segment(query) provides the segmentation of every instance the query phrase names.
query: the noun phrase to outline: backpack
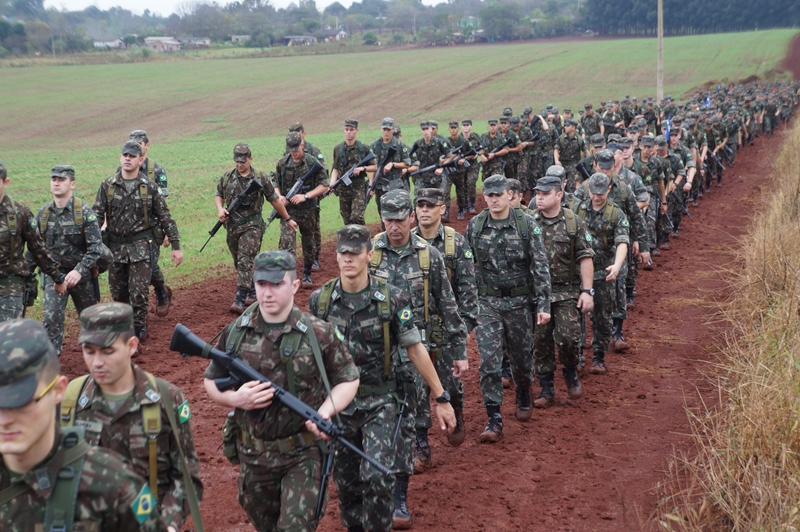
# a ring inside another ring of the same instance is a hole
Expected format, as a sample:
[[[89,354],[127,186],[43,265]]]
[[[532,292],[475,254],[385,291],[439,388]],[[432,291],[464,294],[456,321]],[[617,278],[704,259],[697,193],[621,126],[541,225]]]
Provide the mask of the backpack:
[[[520,208],[512,208],[511,210],[516,220],[516,229],[522,238],[527,262],[529,259],[529,249],[530,243],[528,239],[529,232],[529,227],[526,218],[525,212]],[[480,235],[486,225],[489,214],[488,209],[485,209],[475,217],[476,221],[475,226],[473,230],[476,235]],[[479,295],[481,292],[481,286],[484,291],[489,287],[485,282],[485,273],[483,267],[483,262],[478,255],[478,248],[476,247],[474,252],[475,254],[475,261],[480,272]]]
[[[82,200],[77,197],[73,197],[73,218],[76,225],[80,227],[82,238],[85,244],[85,222],[84,215],[82,210],[83,206]],[[44,209],[39,219],[39,232],[44,236],[48,227],[47,223],[52,211],[53,204],[51,201]],[[101,255],[95,264],[98,275],[108,270],[111,260],[107,257]]]
[[[427,325],[429,319],[429,290],[430,268],[430,249],[428,244],[423,248],[415,248],[418,257],[418,261],[423,273],[424,320]],[[383,232],[376,235],[373,239],[373,257],[370,263],[370,273],[374,273],[382,261],[383,249],[382,247],[379,248],[374,245],[386,232]],[[413,241],[408,242],[413,246]]]
[[[602,237],[606,254],[609,251],[609,247],[607,239],[608,228],[616,226],[619,216],[619,208],[612,202],[607,202],[605,207],[603,216]],[[586,208],[587,202],[583,201],[579,206],[576,215],[585,220],[588,209]]]

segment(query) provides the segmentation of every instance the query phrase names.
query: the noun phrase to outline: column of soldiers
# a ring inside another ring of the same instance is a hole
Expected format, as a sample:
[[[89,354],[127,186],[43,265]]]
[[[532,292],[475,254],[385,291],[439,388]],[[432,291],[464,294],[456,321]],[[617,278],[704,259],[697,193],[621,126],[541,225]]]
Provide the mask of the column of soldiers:
[[[351,532],[412,528],[413,513],[408,504],[409,479],[436,466],[427,434],[433,425],[430,397],[434,397],[439,425],[452,446],[462,445],[466,435],[463,376],[470,370],[465,343],[474,329],[479,353],[480,389],[488,421],[477,440],[488,444],[502,440],[504,387],[514,387],[517,421],[529,421],[533,408],[546,408],[556,401],[555,372],[560,361],[568,398],[582,398],[581,374],[604,375],[609,371],[605,354],[631,350],[622,333],[628,307],[635,305],[636,278],[680,236],[683,218],[734,163],[737,152],[790,119],[798,102],[797,84],[755,85],[695,94],[687,101],[626,98],[584,107],[578,118],[549,105],[538,115],[528,106],[518,118],[509,107],[478,137],[470,119],[449,122],[449,137],[441,136],[433,119],[420,123],[422,138],[408,147],[392,118],[381,121],[382,136],[368,146],[357,139],[358,121],[344,121],[344,140],[334,148],[329,182],[323,155],[307,140],[301,123],[292,124],[274,175],[255,170],[250,146],[241,142],[233,148],[235,168],[220,177],[214,201],[238,275],[232,312],[238,314],[216,342],[329,419],[336,419],[348,439],[392,471],[385,476],[347,448],[333,453],[318,425],[300,418],[278,401],[272,383],[251,382],[224,392],[216,386],[228,371],[212,362],[204,376],[210,399],[232,409],[223,432],[226,458],[239,465],[239,501],[257,530],[315,530],[326,506],[325,483],[331,467],[337,486],[342,524]],[[155,288],[157,316],[167,316],[173,296],[158,265],[158,248],[171,245],[173,265],[181,264],[180,235],[167,207],[167,171],[146,156],[151,141],[138,129],[123,146],[118,171],[102,183],[91,208],[74,195],[76,169],[60,164],[50,171],[52,200],[35,215],[7,195],[8,174],[0,162],[1,240],[0,323],[0,425],[19,435],[0,443],[0,516],[4,521],[56,528],[66,519],[101,530],[180,530],[189,516],[202,531],[199,505],[203,492],[191,428],[191,407],[180,389],[139,368],[132,359],[147,336],[149,285]],[[337,232],[336,259],[341,274],[312,293],[307,314],[293,303],[298,288],[314,286],[310,273],[320,266],[320,198],[337,193],[344,226]],[[80,314],[80,343],[89,374],[69,382],[58,371],[67,294]],[[260,253],[265,227],[262,209],[266,198],[282,221],[279,250]],[[45,325],[19,318],[31,301],[33,270],[42,270]],[[364,223],[364,210],[375,195],[384,232],[372,236]],[[459,220],[473,214],[463,236],[446,225],[454,184]],[[112,303],[100,304],[99,273],[108,270]],[[592,320],[592,360],[588,370],[582,353],[588,320]],[[475,187],[482,167],[485,210],[477,213]],[[297,278],[296,229],[302,237],[302,278]],[[66,465],[83,473],[79,483],[62,474]],[[45,513],[48,485],[57,494]],[[534,379],[539,381],[539,396],[532,398]]]

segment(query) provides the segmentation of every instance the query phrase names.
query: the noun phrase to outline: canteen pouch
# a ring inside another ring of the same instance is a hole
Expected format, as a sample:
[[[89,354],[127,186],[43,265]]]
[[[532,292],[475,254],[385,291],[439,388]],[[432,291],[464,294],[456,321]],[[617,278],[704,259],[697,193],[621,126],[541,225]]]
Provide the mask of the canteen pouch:
[[[238,465],[240,462],[237,449],[237,444],[239,440],[239,433],[240,429],[234,417],[234,412],[230,412],[222,428],[222,444],[223,454],[232,465]]]

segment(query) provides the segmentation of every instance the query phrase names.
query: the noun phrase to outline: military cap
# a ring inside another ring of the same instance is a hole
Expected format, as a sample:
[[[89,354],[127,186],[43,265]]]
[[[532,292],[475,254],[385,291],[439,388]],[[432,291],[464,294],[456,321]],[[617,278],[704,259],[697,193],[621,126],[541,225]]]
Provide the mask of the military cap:
[[[667,142],[666,137],[663,135],[659,135],[655,137],[655,141],[656,145],[660,146],[666,146]]]
[[[605,106],[607,102],[605,101],[601,101],[600,104],[601,106]]]
[[[649,99],[647,103],[648,106],[654,106],[654,101]]]
[[[73,167],[68,165],[57,165],[52,167],[50,177],[71,178],[75,178],[75,172]]]
[[[622,137],[618,134],[610,134],[607,139],[607,141],[608,143],[615,142],[621,138]]]
[[[573,119],[567,119],[564,121],[564,125],[567,126],[576,126],[579,124]]]
[[[498,120],[496,119],[489,119],[488,121],[488,125],[496,125],[498,124]]]
[[[403,220],[409,217],[412,207],[411,198],[409,192],[401,189],[397,189],[388,192],[383,195],[380,200],[381,204],[381,217],[390,220]]]
[[[148,143],[149,141],[146,131],[142,130],[133,130],[129,135],[129,139],[138,142],[143,142]]]
[[[627,127],[628,134],[629,133],[638,133],[639,131],[639,126],[635,124],[633,124]]]
[[[7,171],[2,160],[0,160],[0,178],[4,180],[6,179],[7,175]]]
[[[691,129],[696,125],[696,121],[693,119],[687,119],[685,123],[687,128]]]
[[[633,144],[633,139],[629,137],[621,137],[617,142],[618,145],[622,148],[631,147]]]
[[[357,121],[353,119],[346,119],[344,123],[345,128],[346,127],[352,127],[356,129],[358,128],[358,121]]]
[[[590,193],[595,194],[605,194],[609,189],[610,182],[609,178],[606,174],[602,173],[595,173],[590,177],[588,185]]]
[[[605,140],[604,136],[600,133],[599,133],[592,135],[590,138],[590,144],[594,147],[601,146],[605,145]]]
[[[683,123],[683,117],[679,115],[676,116],[671,119],[671,124],[675,125],[679,125]]]
[[[381,124],[382,129],[393,129],[395,126],[395,120],[389,117],[387,117],[382,120],[382,126]]]
[[[399,138],[399,137],[401,134],[401,128],[398,126],[397,126],[394,128],[393,135],[394,138]]]
[[[452,128],[458,128],[459,125],[457,121],[450,121],[449,123],[449,127]]]
[[[640,138],[640,144],[643,146],[647,147],[651,147],[655,145],[655,138],[651,135],[645,135]]]
[[[303,132],[304,130],[302,123],[298,122],[294,122],[296,123],[292,123],[289,127],[289,132]]]
[[[466,120],[462,120],[462,125],[472,125],[472,120],[470,119],[464,119]]]
[[[591,102],[587,102],[586,104],[585,102],[584,108],[588,110],[593,108],[593,104]]]
[[[123,155],[128,155],[141,156],[142,152],[141,147],[138,142],[130,140],[125,142],[122,148],[121,153]]]
[[[712,124],[719,124],[720,122],[720,117],[715,115],[711,117],[711,120]]]
[[[432,128],[438,128],[438,122],[435,120],[429,120],[429,123]]]
[[[484,194],[488,195],[491,194],[500,194],[504,193],[507,189],[507,179],[504,175],[495,174],[484,180]]]
[[[245,162],[251,155],[251,151],[248,144],[244,143],[239,143],[234,147],[233,154],[233,158],[235,162]]]
[[[561,189],[562,181],[559,177],[546,175],[537,180],[536,187],[535,185],[534,190],[539,190],[545,192],[554,189]]]
[[[647,123],[646,119],[642,118],[638,118],[635,123],[641,129],[642,129],[646,128],[647,124]]]
[[[523,111],[521,116],[526,117],[530,115],[533,111],[532,107],[528,106],[530,107],[525,107]]]
[[[292,150],[297,149],[301,145],[302,141],[302,136],[296,132],[292,132],[287,135],[286,140],[286,147]]]
[[[516,116],[512,116],[511,118],[510,116],[509,122],[514,125],[519,124],[521,121],[520,117]]]
[[[547,169],[544,176],[557,177],[562,180],[566,178],[566,173],[565,169],[561,166],[557,165],[550,165]]]
[[[510,190],[516,193],[521,193],[522,191],[522,184],[519,180],[512,178],[507,178],[509,191]]]
[[[599,168],[607,170],[613,168],[615,161],[614,152],[608,149],[600,150],[596,155],[596,161]]]
[[[607,150],[613,153],[619,150],[622,150],[622,146],[616,141],[614,142],[609,142],[606,147],[606,151]]]
[[[503,117],[500,117],[499,121],[501,124],[504,123],[509,123],[509,117],[505,116],[501,116]]]
[[[254,261],[254,265],[253,282],[266,281],[273,284],[279,284],[284,278],[286,272],[296,270],[296,260],[294,254],[281,250],[273,250],[264,252],[258,254]]]
[[[80,322],[81,326],[78,344],[88,343],[103,347],[110,347],[121,334],[129,333],[134,329],[133,310],[129,304],[116,302],[95,304],[84,310],[80,315]]]
[[[553,107],[552,110],[553,113],[557,115],[559,114],[559,109],[557,107]]]
[[[46,330],[39,322],[29,319],[16,319],[0,323],[0,408],[14,409],[24,406],[32,400],[37,387],[40,373],[45,366],[49,356],[55,356],[55,349],[50,341]]]
[[[637,97],[635,96],[633,96],[632,99],[633,102],[638,101]]]
[[[503,116],[509,117],[513,115],[513,112],[511,108],[510,107],[506,107],[503,111]]]
[[[444,194],[442,190],[438,188],[420,188],[415,190],[415,203],[419,203],[420,201],[424,201],[434,205],[444,204]]]
[[[562,111],[566,114],[572,114],[571,108],[566,108]]]
[[[548,104],[545,109],[548,111],[552,111],[554,108],[555,107],[551,104]]]
[[[364,249],[371,250],[371,236],[370,231],[366,226],[362,225],[350,224],[339,228],[337,232],[337,238],[336,251],[339,253],[351,253],[360,254]]]
[[[422,129],[426,129],[431,127],[431,125],[429,121],[425,120],[425,121],[420,122],[420,128]]]

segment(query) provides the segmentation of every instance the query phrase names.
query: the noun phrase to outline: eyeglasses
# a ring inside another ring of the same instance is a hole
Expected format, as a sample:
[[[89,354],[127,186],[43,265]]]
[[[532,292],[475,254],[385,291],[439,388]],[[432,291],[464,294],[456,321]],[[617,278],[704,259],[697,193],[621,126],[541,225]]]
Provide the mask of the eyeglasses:
[[[52,390],[58,380],[60,376],[61,375],[57,375],[40,394],[33,402],[33,403],[37,403],[46,395]]]

